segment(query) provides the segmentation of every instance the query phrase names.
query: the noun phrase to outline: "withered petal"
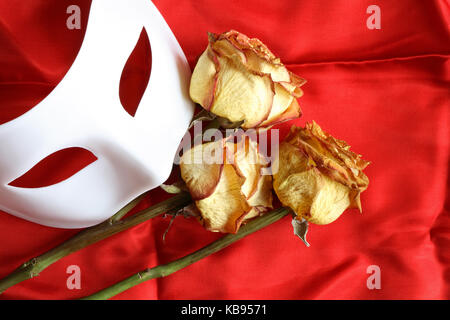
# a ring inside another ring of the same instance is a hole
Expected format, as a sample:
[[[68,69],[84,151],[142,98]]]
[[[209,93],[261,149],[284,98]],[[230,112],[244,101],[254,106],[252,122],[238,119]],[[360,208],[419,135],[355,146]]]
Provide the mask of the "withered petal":
[[[367,188],[369,181],[368,177],[362,172],[370,162],[362,159],[360,155],[350,151],[350,147],[345,141],[337,139],[323,131],[314,121],[311,123],[307,123],[305,128],[293,127],[286,140],[300,148],[307,156],[311,157],[317,165],[318,169],[328,176],[352,189],[363,191]]]
[[[206,227],[208,230],[227,233],[233,233],[237,232],[239,226],[237,223],[240,217],[249,212],[251,208],[247,203],[244,196],[242,196],[241,187],[245,179],[239,176],[235,171],[234,167],[229,164],[225,164],[218,184],[214,192],[209,197],[196,201],[197,207],[200,211]]]
[[[252,128],[265,127],[297,117],[301,116],[300,108],[294,109],[299,104],[292,101],[302,96],[303,92],[300,88],[306,81],[288,70],[274,54],[258,39],[252,39],[236,31],[232,30],[222,34],[208,34],[209,40],[206,57],[203,54],[195,69],[191,83],[191,95],[194,101],[198,102],[206,109],[221,117],[226,118],[234,123],[244,121],[242,128]],[[205,73],[205,79],[200,78],[201,73]]]
[[[327,224],[334,221],[348,208],[356,208],[361,211],[360,193],[367,188],[369,181],[363,170],[369,162],[361,159],[361,156],[350,151],[350,147],[345,141],[334,138],[320,128],[314,121],[306,124],[305,128],[292,126],[290,133],[280,145],[278,157],[276,163],[278,170],[274,175],[274,189],[283,204],[292,208],[298,216],[316,224]]]
[[[217,84],[215,90],[214,101],[210,110],[215,114],[228,119],[233,122],[244,121],[242,128],[252,128],[257,126],[267,118],[271,110],[275,93],[274,92],[273,84],[268,76],[260,77],[246,72],[242,65],[235,63],[235,61],[222,57],[218,57],[220,63],[220,67]]]
[[[196,146],[188,151],[182,156],[180,165],[182,177],[194,199],[201,216],[199,220],[208,230],[227,233],[235,233],[244,222],[272,207],[272,181],[271,176],[262,176],[261,167],[268,164],[260,160],[262,156],[259,152],[257,143],[251,140],[249,136],[243,135],[237,144],[226,138],[219,141]],[[211,163],[215,156],[222,160],[222,164]]]
[[[214,99],[215,88],[217,84],[219,67],[217,62],[214,61],[215,58],[210,52],[209,46],[208,48],[200,57],[195,68],[191,78],[191,84],[189,89],[189,93],[192,100],[197,103],[201,105],[204,109],[209,110],[211,106]]]
[[[183,154],[180,160],[180,169],[182,178],[185,182],[193,199],[197,200],[205,198],[211,195],[215,190],[222,174],[224,161],[215,161],[218,163],[212,163],[205,158],[215,156],[210,154],[216,150],[222,153],[217,156],[223,159],[222,141],[216,142],[195,146]]]

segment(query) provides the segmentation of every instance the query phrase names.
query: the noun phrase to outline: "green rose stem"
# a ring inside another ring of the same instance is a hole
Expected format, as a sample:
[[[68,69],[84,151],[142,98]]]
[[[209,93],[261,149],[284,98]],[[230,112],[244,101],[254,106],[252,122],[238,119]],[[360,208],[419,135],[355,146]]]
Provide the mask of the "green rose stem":
[[[0,293],[13,286],[21,282],[36,276],[45,269],[57,261],[71,254],[72,253],[127,229],[149,220],[161,214],[180,210],[192,202],[190,195],[185,191],[168,199],[141,211],[129,217],[122,219],[125,215],[137,205],[144,195],[137,198],[131,202],[112,217],[104,222],[95,226],[85,229],[65,242],[45,253],[26,262],[9,275],[0,280]]]
[[[265,227],[279,220],[290,213],[290,209],[284,208],[279,208],[268,213],[253,220],[241,227],[239,231],[235,234],[228,234],[203,248],[188,255],[164,265],[160,265],[137,273],[124,280],[117,283],[90,296],[83,298],[83,300],[103,300],[108,299],[133,287],[148,280],[167,276],[192,264],[210,255],[219,251],[244,237]]]

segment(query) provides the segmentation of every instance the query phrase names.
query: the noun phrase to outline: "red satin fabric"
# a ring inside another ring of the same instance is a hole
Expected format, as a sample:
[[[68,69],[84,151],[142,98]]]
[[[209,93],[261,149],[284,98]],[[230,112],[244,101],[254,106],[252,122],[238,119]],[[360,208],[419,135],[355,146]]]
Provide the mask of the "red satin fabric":
[[[366,171],[370,179],[369,189],[362,194],[363,214],[350,209],[334,223],[326,226],[311,225],[308,237],[311,247],[307,248],[293,235],[290,220],[286,218],[191,266],[166,278],[149,281],[118,295],[116,299],[450,299],[450,228],[448,178],[449,156],[449,99],[450,9],[447,1],[401,0],[272,1],[250,0],[246,1],[192,0],[154,0],[175,34],[193,67],[207,43],[206,31],[219,32],[234,29],[262,40],[296,73],[309,81],[304,87],[305,95],[300,100],[304,115],[297,123],[314,120],[333,135],[349,142],[353,149],[372,162]],[[81,44],[90,1],[54,0],[0,0],[0,123],[10,120],[37,104],[57,85],[73,61]],[[71,255],[48,268],[38,277],[15,286],[1,295],[0,299],[70,299],[82,297],[112,284],[140,270],[176,259],[207,244],[220,236],[206,231],[194,220],[176,219],[164,243],[161,238],[170,220],[160,217]],[[49,249],[75,234],[78,230],[63,230],[45,227],[0,212],[0,277],[4,276],[24,261]],[[68,30],[65,26],[67,6],[76,3],[82,8],[82,30]],[[368,30],[366,7],[376,3],[381,9],[381,30]],[[77,264],[81,269],[81,290],[68,290],[66,268]],[[369,290],[366,285],[369,265],[378,265],[381,270],[381,290]],[[160,190],[154,190],[138,207],[143,208],[166,197]],[[284,134],[293,122],[280,126]],[[54,174],[41,168],[41,176]]]

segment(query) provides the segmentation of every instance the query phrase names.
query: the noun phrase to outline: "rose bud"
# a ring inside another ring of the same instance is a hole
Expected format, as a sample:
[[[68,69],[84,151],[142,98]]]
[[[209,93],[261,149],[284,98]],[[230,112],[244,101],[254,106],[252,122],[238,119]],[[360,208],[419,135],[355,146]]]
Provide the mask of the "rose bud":
[[[217,232],[236,233],[242,223],[265,212],[272,207],[272,177],[268,175],[262,175],[262,168],[267,165],[258,150],[257,144],[246,138],[237,143],[227,142],[227,139],[196,146],[183,154],[180,164],[181,174],[201,216],[199,219],[208,230]]]
[[[304,128],[292,126],[290,133],[280,145],[278,161],[278,171],[274,176],[274,189],[283,205],[287,206],[294,210],[298,219],[303,218],[314,224],[327,224],[334,221],[348,208],[357,208],[361,211],[360,193],[368,187],[369,179],[363,172],[369,163],[361,158],[361,156],[352,152],[346,142],[337,139],[322,130],[316,123],[312,122]]]
[[[219,35],[209,33],[209,45],[199,59],[192,75],[190,87],[190,95],[193,101],[212,113],[233,123],[241,123],[242,128],[268,127],[278,123],[299,117],[302,113],[296,99],[304,95],[300,87],[307,81],[287,70],[280,60],[259,39],[251,39],[243,34],[236,31],[230,31]]]

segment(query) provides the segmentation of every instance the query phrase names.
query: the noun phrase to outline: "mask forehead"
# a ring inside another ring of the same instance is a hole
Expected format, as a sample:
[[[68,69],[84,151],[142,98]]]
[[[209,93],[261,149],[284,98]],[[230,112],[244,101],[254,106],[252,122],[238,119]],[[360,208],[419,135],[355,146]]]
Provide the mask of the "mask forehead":
[[[0,154],[6,156],[0,156],[0,209],[20,217],[42,224],[56,227],[73,228],[87,227],[105,220],[139,194],[163,183],[170,173],[174,156],[192,117],[194,108],[188,97],[188,86],[190,71],[186,58],[167,24],[152,3],[148,0],[93,0],[84,41],[77,57],[66,75],[49,96],[27,113],[18,118],[0,126]],[[31,189],[13,187],[7,184],[25,173],[46,156],[68,147],[82,147],[92,152],[99,159],[63,182],[47,187]],[[122,70],[144,27],[147,32],[152,51],[152,70],[150,79],[135,116],[130,116],[122,107],[119,97],[119,87]]]

